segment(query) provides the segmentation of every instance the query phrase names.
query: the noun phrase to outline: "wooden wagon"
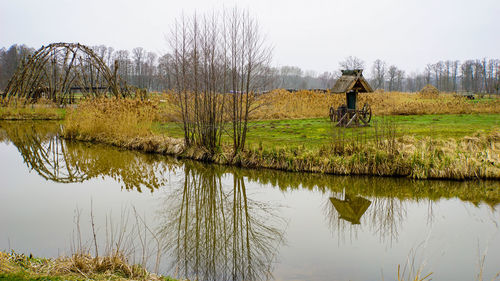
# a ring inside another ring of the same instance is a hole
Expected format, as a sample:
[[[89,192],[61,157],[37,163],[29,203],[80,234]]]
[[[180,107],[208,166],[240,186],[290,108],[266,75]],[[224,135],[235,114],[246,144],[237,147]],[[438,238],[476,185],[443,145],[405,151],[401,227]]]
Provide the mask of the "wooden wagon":
[[[346,103],[336,108],[335,109],[332,105],[329,110],[329,116],[332,122],[336,122],[338,126],[346,127],[363,126],[368,126],[371,119],[372,113],[370,105],[366,102],[360,109],[357,105],[357,101],[358,93],[362,93],[373,92],[372,88],[364,78],[362,74],[363,69],[356,69],[354,70],[342,70],[342,75],[336,82],[331,91],[333,93],[346,93]]]

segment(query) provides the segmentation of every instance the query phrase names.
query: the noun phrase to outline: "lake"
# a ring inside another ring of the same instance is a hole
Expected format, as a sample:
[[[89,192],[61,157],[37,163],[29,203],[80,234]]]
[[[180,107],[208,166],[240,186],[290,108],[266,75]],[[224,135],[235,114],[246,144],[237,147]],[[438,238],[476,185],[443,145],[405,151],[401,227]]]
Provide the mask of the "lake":
[[[132,262],[145,264],[150,270],[174,277],[207,280],[397,280],[398,264],[405,275],[423,268],[424,275],[433,271],[432,280],[476,280],[481,270],[485,280],[491,280],[500,269],[500,187],[498,182],[477,181],[463,182],[441,181],[417,181],[401,178],[354,177],[283,172],[272,170],[254,170],[177,160],[169,157],[124,150],[109,146],[63,140],[57,136],[61,126],[58,122],[4,122],[0,123],[0,250],[22,252],[44,257],[55,257],[83,251],[107,253],[118,247],[127,254]]]

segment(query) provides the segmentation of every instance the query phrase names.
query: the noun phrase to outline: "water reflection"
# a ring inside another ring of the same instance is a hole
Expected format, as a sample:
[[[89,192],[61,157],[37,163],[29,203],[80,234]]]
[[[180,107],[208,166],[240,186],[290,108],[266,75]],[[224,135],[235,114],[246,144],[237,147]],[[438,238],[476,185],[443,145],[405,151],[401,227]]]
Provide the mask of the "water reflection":
[[[224,175],[224,170],[190,162],[185,165],[183,183],[175,186],[163,204],[166,208],[161,213],[161,232],[166,242],[165,249],[169,256],[175,257],[171,266],[173,271],[192,280],[246,280],[269,279],[278,250],[284,239],[284,220],[278,216],[277,209],[264,202],[251,199],[248,195],[244,177],[238,173]],[[230,180],[229,187],[223,184],[224,180]]]
[[[381,243],[368,242],[385,247],[400,239],[405,242],[404,237],[410,229],[409,213],[424,210],[420,221],[427,219],[428,226],[432,225],[435,217],[440,221],[446,215],[443,208],[433,208],[446,199],[458,199],[472,203],[463,205],[488,205],[493,215],[500,201],[500,187],[497,182],[480,181],[468,182],[433,181],[415,181],[398,178],[348,177],[314,174],[288,173],[271,170],[252,170],[187,161],[180,162],[167,157],[120,150],[112,147],[78,142],[67,142],[57,137],[61,125],[53,122],[0,122],[0,141],[11,143],[17,148],[26,166],[48,180],[60,183],[85,182],[98,177],[109,177],[121,182],[125,189],[141,191],[145,187],[152,191],[163,190],[147,198],[153,198],[161,203],[157,210],[159,219],[155,221],[165,242],[164,250],[169,260],[169,273],[195,280],[250,280],[271,278],[270,273],[285,239],[286,223],[282,217],[287,211],[248,192],[257,188],[265,194],[282,193],[281,202],[306,206],[311,212],[305,214],[318,217],[321,225],[327,220],[329,229],[334,234],[327,233],[326,238],[317,243],[327,244],[336,237],[342,242],[347,238],[354,240],[360,235],[359,244],[375,236]],[[315,242],[301,236],[301,240],[292,246],[306,248]],[[310,228],[308,220],[301,228],[309,230],[313,233],[322,229],[316,225]],[[313,203],[293,196],[297,194],[316,199]],[[318,204],[323,204],[323,214],[314,211]],[[491,220],[498,230],[497,216],[492,215]],[[327,258],[335,254],[333,250],[320,258]],[[288,218],[297,220],[297,213]],[[288,238],[293,237],[289,228]],[[469,218],[468,223],[475,222]]]
[[[334,197],[330,197],[330,201],[336,210],[339,215],[339,219],[342,219],[351,223],[352,224],[360,224],[360,220],[363,215],[371,204],[371,201],[359,196],[353,196],[345,193],[344,199],[339,199]]]
[[[334,193],[325,206],[325,214],[330,227],[337,235],[340,241],[344,242],[347,237],[352,241],[356,239],[358,231],[363,227],[368,228],[374,235],[378,237],[380,242],[386,243],[391,246],[398,238],[399,233],[403,226],[407,213],[404,201],[393,197],[373,197],[367,198],[343,191],[343,193]]]
[[[57,136],[61,127],[58,122],[0,122],[0,135],[5,143],[10,141],[18,150],[28,168],[35,171],[45,179],[60,183],[66,183],[83,182],[94,178],[108,176],[122,183],[122,187],[129,189],[136,189],[141,192],[144,186],[152,191],[158,188],[166,183],[166,172],[176,165],[170,162],[161,161],[162,157],[155,155],[150,155],[129,151],[122,151],[108,146],[92,145],[87,143],[66,141]]]

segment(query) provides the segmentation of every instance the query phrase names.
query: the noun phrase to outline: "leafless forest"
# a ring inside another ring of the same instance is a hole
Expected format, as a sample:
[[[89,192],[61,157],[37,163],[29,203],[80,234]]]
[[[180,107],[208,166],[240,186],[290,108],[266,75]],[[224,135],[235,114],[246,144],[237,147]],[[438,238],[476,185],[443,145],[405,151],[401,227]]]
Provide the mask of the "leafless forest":
[[[500,59],[493,59],[484,58],[461,61],[453,60],[446,60],[427,64],[424,71],[419,73],[408,72],[383,60],[375,60],[371,66],[356,57],[348,57],[337,66],[332,65],[332,71],[320,73],[310,70],[304,70],[295,66],[270,67],[268,71],[272,78],[271,82],[264,91],[276,88],[295,89],[325,89],[331,87],[338,76],[341,68],[365,68],[364,74],[375,89],[383,89],[387,91],[396,91],[413,92],[418,91],[427,84],[432,84],[442,91],[459,91],[499,93],[500,89]],[[175,58],[173,53],[159,54],[138,47],[131,50],[119,50],[103,45],[91,47],[107,64],[113,70],[115,66],[114,62],[118,61],[118,74],[130,85],[154,91],[162,91],[175,88],[174,71]],[[0,89],[4,89],[19,64],[30,54],[34,52],[34,48],[24,45],[13,45],[7,48],[0,48]]]

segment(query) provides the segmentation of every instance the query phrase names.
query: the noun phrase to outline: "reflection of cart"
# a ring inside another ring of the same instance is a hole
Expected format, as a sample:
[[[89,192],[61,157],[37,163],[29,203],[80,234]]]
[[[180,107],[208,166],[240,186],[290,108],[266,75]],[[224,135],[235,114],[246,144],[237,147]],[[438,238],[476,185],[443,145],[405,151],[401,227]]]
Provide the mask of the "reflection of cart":
[[[336,109],[332,106],[329,110],[329,116],[332,122],[337,122],[337,126],[347,127],[360,126],[368,126],[372,116],[372,112],[369,104],[366,102],[360,110],[357,106],[357,99],[358,93],[372,92],[372,89],[362,75],[362,69],[357,69],[355,70],[343,70],[342,75],[335,84],[332,90],[333,93],[346,93],[346,103],[336,108]]]

